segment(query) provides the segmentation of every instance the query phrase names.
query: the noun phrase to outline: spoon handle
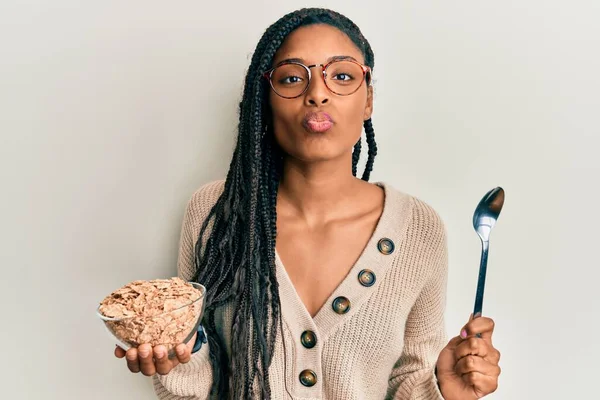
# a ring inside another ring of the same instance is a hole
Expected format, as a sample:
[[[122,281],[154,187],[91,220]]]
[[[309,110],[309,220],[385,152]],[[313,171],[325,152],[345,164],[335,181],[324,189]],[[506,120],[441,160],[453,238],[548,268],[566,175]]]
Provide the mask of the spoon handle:
[[[482,241],[482,249],[480,266],[477,286],[475,302],[473,314],[474,319],[481,316],[482,310],[484,292],[486,275],[489,245],[489,241]]]

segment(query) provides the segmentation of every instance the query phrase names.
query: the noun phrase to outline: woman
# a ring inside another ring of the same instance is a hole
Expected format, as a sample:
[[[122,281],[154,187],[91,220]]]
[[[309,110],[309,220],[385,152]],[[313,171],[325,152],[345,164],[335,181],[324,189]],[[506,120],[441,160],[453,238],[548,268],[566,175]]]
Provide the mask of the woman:
[[[286,15],[267,29],[257,46],[247,76],[240,108],[239,135],[226,181],[206,184],[190,198],[183,223],[178,266],[179,277],[204,283],[208,291],[204,327],[209,342],[203,346],[204,331],[186,345],[178,345],[178,358],[168,359],[164,347],[144,345],[126,352],[117,347],[116,357],[126,357],[129,370],[154,376],[155,393],[162,399],[208,398],[211,391],[215,398],[314,399],[478,399],[497,388],[499,353],[492,345],[493,320],[483,317],[471,318],[459,335],[446,344],[443,319],[447,277],[446,228],[436,212],[424,202],[382,183],[367,183],[377,151],[372,123],[373,95],[371,72],[374,65],[373,52],[357,26],[340,14],[324,9],[303,9]],[[368,161],[361,179],[356,178],[363,126],[368,146]]]

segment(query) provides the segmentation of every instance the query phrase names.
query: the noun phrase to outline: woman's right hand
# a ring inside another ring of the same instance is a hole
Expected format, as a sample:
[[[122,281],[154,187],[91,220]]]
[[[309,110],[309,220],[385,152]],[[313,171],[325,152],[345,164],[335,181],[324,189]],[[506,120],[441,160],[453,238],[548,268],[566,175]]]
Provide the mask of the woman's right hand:
[[[179,364],[189,362],[191,358],[191,354],[196,338],[195,334],[187,344],[178,344],[175,349],[176,356],[171,359],[167,356],[167,351],[166,347],[162,345],[158,345],[152,348],[150,344],[143,344],[136,348],[130,348],[127,352],[118,345],[115,350],[115,356],[118,358],[126,358],[127,365],[130,371],[134,373],[142,372],[145,376],[151,376],[157,373],[161,375],[166,375],[175,367]]]

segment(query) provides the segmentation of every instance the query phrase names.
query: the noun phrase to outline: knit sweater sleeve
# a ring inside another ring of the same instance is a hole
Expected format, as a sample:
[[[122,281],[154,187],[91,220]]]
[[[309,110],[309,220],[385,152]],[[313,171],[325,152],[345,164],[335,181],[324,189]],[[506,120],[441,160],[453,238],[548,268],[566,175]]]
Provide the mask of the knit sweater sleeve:
[[[417,207],[420,211],[417,226],[425,225],[422,243],[427,249],[423,265],[429,267],[429,276],[421,290],[410,312],[405,326],[404,345],[402,353],[390,375],[388,397],[397,400],[443,400],[434,372],[438,356],[446,344],[446,337],[444,315],[446,300],[446,293],[448,266],[447,238],[444,224],[437,213],[430,207],[424,203],[417,201]],[[429,221],[423,224],[422,220]]]
[[[210,391],[213,383],[212,369],[209,356],[209,346],[206,342],[199,351],[193,354],[190,362],[178,365],[165,375],[155,374],[152,378],[155,393],[160,400],[196,400],[209,398]],[[222,180],[205,185],[195,192],[187,204],[180,234],[177,266],[178,276],[185,280],[189,280],[193,277],[195,266],[195,247],[202,224],[222,191],[223,185]]]

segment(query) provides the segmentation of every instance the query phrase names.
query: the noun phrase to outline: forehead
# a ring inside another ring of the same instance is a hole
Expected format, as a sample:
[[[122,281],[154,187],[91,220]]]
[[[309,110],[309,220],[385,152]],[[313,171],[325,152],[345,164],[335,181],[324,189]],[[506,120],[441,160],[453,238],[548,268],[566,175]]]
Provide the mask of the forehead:
[[[347,35],[338,29],[329,25],[323,24],[316,24],[301,27],[290,33],[276,53],[273,62],[275,64],[289,58],[299,58],[310,64],[326,63],[329,58],[335,56],[352,56],[359,62],[364,63],[364,58],[361,52]]]

